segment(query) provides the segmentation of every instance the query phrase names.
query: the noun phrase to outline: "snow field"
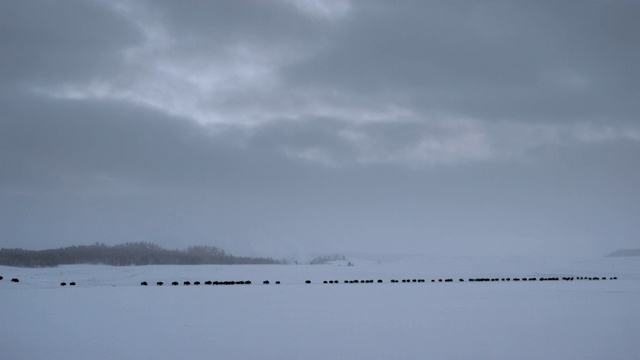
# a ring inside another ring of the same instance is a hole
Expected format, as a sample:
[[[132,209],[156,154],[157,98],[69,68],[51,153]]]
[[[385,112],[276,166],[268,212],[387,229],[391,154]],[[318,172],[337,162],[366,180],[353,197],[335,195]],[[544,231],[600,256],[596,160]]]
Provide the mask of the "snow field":
[[[637,359],[640,353],[637,337],[640,331],[640,265],[637,259],[597,259],[588,261],[484,259],[434,259],[417,257],[390,263],[362,262],[353,267],[333,266],[170,266],[118,267],[82,265],[43,269],[24,269],[0,267],[4,280],[0,281],[0,348],[4,359],[294,359]],[[457,277],[543,276],[619,276],[615,281],[578,281],[457,283]],[[170,281],[251,280],[253,285],[219,286],[155,286],[155,281]],[[322,280],[383,279],[384,284],[322,284]],[[427,278],[427,283],[389,283],[390,278]],[[453,277],[454,283],[430,283],[430,278]],[[77,281],[77,287],[59,287],[61,281]],[[15,276],[22,281],[18,284],[10,283],[8,279]],[[140,281],[149,281],[149,287],[139,286]],[[261,285],[267,278],[271,285]]]

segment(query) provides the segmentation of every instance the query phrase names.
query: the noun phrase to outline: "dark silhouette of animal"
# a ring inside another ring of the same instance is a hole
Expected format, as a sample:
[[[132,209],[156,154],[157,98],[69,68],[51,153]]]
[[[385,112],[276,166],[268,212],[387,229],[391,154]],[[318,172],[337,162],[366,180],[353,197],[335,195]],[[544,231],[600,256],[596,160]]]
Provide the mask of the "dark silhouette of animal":
[[[158,286],[162,286],[163,284],[163,282],[157,282],[156,285]]]
[[[70,286],[74,286],[77,284],[74,282],[70,282],[69,284]]]
[[[66,282],[62,282],[61,281],[60,286],[66,286],[67,285]]]
[[[186,286],[191,285],[190,281],[184,281],[183,284],[184,285]]]
[[[145,281],[143,281],[142,283],[141,281],[141,286],[146,286],[149,284]]]
[[[3,280],[3,276],[0,276],[0,280]]]
[[[173,283],[172,281],[172,286],[176,286],[180,284],[176,281],[174,281]]]
[[[280,281],[276,281],[275,284],[277,285],[281,283]]]
[[[377,282],[378,283],[383,283],[383,280],[382,279],[378,279]]]
[[[12,278],[11,281],[12,282],[18,283],[19,281],[19,279],[17,278]]]
[[[459,281],[460,282],[464,282],[464,279],[460,278]]]
[[[207,281],[206,280],[205,285],[212,285],[213,284],[212,281]]]
[[[323,280],[323,284],[328,284],[328,281],[325,280],[324,282]]]
[[[200,285],[200,282],[199,281],[195,281],[194,284],[195,285]]]
[[[310,280],[306,280],[305,283],[307,284],[311,284],[311,281]]]
[[[264,280],[263,283],[263,284],[268,285],[270,282],[268,280]]]

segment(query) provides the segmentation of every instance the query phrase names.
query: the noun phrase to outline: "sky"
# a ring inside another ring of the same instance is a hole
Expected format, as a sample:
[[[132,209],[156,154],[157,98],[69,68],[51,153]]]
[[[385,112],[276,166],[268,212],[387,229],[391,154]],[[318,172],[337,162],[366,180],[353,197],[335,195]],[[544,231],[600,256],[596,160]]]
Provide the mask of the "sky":
[[[313,253],[331,253],[600,256],[620,248],[640,248],[640,1],[495,1],[274,0],[270,1],[26,1],[0,1],[0,247],[38,249],[97,243],[152,242],[168,248],[202,245],[218,246],[234,254],[297,257]]]

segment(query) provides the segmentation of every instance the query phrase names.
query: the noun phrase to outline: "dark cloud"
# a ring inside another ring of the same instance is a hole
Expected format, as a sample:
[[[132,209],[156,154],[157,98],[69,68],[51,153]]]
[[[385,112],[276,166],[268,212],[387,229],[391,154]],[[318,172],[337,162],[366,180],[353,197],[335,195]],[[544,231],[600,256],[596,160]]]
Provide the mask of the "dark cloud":
[[[0,77],[5,84],[36,84],[65,83],[114,76],[120,68],[123,51],[141,40],[141,35],[136,27],[116,14],[114,10],[103,3],[95,1],[48,1],[44,2],[24,1],[8,1],[0,3],[0,54]]]
[[[2,2],[0,10],[0,156],[0,246],[38,248],[96,242],[153,241],[169,248],[211,243],[239,253],[280,256],[320,251],[496,254],[523,253],[602,254],[618,248],[638,246],[640,170],[635,164],[640,151],[638,121],[638,5],[634,2],[466,2],[460,1],[396,2],[356,1],[335,9],[333,2],[300,3],[284,1],[154,2]]]
[[[640,11],[637,3],[592,1],[582,2],[510,2],[504,1],[476,4],[465,1],[440,1],[418,2],[358,2],[351,19],[340,24],[332,34],[330,44],[309,60],[297,63],[286,71],[292,84],[304,84],[311,87],[323,86],[340,88],[384,99],[402,102],[418,108],[449,112],[491,120],[529,120],[555,122],[559,120],[634,121],[638,112],[635,85],[640,75],[636,65],[640,59],[638,38],[632,35],[640,31],[636,19]]]

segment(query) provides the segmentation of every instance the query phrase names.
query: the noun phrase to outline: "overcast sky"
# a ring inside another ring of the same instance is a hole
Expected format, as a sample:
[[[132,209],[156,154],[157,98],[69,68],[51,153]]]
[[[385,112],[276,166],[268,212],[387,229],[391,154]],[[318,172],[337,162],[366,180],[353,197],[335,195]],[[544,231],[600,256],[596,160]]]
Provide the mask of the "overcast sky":
[[[640,1],[342,1],[338,0],[210,1],[0,1],[0,247],[49,248],[81,244],[150,241],[171,249],[200,244],[218,246],[234,254],[289,257],[315,253],[352,253],[503,255],[542,254],[599,256],[617,249],[640,246]]]

